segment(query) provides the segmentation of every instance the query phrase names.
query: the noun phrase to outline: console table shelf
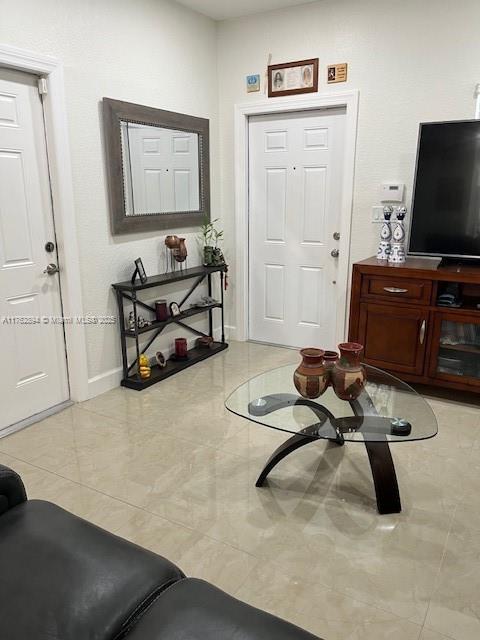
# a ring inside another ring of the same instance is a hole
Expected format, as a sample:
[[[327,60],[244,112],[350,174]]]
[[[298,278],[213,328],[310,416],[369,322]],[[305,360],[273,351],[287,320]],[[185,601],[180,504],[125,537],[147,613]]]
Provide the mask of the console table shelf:
[[[123,372],[122,386],[138,390],[146,388],[226,349],[228,345],[225,341],[224,308],[224,290],[225,274],[229,268],[225,265],[214,267],[196,267],[165,274],[159,274],[148,278],[146,283],[126,281],[111,285],[116,291],[119,318]],[[218,308],[221,312],[221,341],[213,343],[211,348],[194,348],[189,350],[185,360],[176,360],[170,357],[164,369],[157,365],[152,366],[150,378],[142,379],[138,373],[138,362],[141,354],[145,353],[167,326],[176,324],[198,336],[213,336],[213,310]],[[138,306],[151,313],[155,313],[155,308],[139,299],[138,292],[189,279],[196,279],[179,304],[180,314],[163,321],[154,321],[148,326],[138,328]],[[201,307],[193,307],[183,310],[182,308],[199,285],[206,280],[208,285],[208,295],[212,297],[212,276],[215,272],[220,274],[221,301]],[[183,322],[202,313],[208,313],[209,333],[205,334]],[[131,303],[134,315],[135,329],[125,328],[125,302]],[[129,363],[127,353],[127,339],[134,339],[136,356],[133,362]],[[151,333],[146,344],[140,346],[140,335]]]

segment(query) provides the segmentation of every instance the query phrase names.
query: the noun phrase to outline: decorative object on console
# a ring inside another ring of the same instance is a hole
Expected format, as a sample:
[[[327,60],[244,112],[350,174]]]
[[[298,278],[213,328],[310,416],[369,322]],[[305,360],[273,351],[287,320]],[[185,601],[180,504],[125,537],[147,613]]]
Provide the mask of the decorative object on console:
[[[170,315],[173,317],[179,316],[181,313],[179,306],[176,302],[172,302],[169,306],[170,310]]]
[[[176,268],[176,261],[174,257],[174,252],[179,246],[179,237],[176,235],[168,235],[165,239],[165,245],[169,251],[169,255],[167,252],[167,257],[166,272],[174,272]]]
[[[205,219],[201,229],[201,233],[203,241],[203,262],[204,266],[223,266],[225,263],[225,259],[222,251],[218,246],[219,242],[223,239],[224,234],[223,230],[219,230],[215,227],[215,223],[218,222],[218,218],[212,221]]]
[[[180,360],[182,359],[185,360],[188,358],[187,349],[188,349],[187,344],[187,340],[184,338],[175,338],[175,359]]]
[[[200,308],[206,307],[210,306],[214,304],[218,304],[218,301],[213,298],[214,297],[208,296],[202,296],[202,297],[199,302],[196,303],[192,305],[193,307]]]
[[[142,284],[146,283],[148,278],[147,277],[141,258],[137,258],[134,262],[135,262],[135,271],[134,271],[131,279],[131,283],[134,284],[136,279],[138,275]]]
[[[268,66],[268,97],[275,97],[315,92],[318,92],[318,80],[319,58],[271,65]]]
[[[178,247],[172,251],[174,258],[176,262],[180,263],[182,269],[183,268],[183,264],[186,260],[188,255],[187,249],[185,241],[185,238],[178,238]]]
[[[214,342],[213,337],[209,336],[200,336],[196,341],[196,346],[200,348],[210,349],[214,347]]]
[[[404,220],[408,209],[404,206],[395,208],[396,219],[392,234],[391,249],[388,258],[388,263],[401,264],[406,262],[405,243],[405,237]]]
[[[135,331],[135,321],[134,312],[132,311],[130,311],[128,318],[127,324],[128,330],[133,331]]]
[[[149,358],[144,354],[140,354],[138,361],[138,371],[140,378],[145,379],[150,378],[151,374],[151,368]]]
[[[379,246],[377,253],[377,259],[381,261],[387,261],[389,257],[391,249],[391,240],[392,236],[391,225],[390,220],[393,213],[393,206],[385,206],[383,210],[384,220],[381,230],[380,235],[381,240]]]
[[[148,327],[153,323],[142,316],[140,314],[137,319],[137,324],[138,328],[142,329],[143,328]]]
[[[302,397],[310,399],[315,399],[322,395],[328,386],[328,373],[324,363],[324,357],[325,353],[322,349],[312,348],[305,348],[300,351],[303,360],[294,372],[293,380],[295,387]]]
[[[352,342],[338,344],[340,352],[340,358],[335,364],[332,372],[333,386],[335,393],[340,399],[349,401],[357,399],[364,387],[367,379],[365,367],[361,364],[360,357],[363,351],[363,345]]]
[[[169,316],[169,313],[166,299],[160,299],[155,302],[155,310],[156,320],[162,322],[167,320]]]
[[[156,362],[160,368],[165,368],[167,365],[167,361],[162,352],[161,351],[157,351],[155,355],[155,358]]]
[[[339,356],[338,352],[334,351],[326,350],[323,357],[323,363],[328,373],[327,386],[333,385],[332,373],[335,363],[339,360]]]

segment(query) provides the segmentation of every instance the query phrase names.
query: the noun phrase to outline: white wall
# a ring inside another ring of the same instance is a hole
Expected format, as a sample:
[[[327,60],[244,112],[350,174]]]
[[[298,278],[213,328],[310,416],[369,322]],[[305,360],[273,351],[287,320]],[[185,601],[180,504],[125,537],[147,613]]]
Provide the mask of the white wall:
[[[107,197],[100,103],[104,96],[208,118],[211,122],[212,173],[215,174],[218,164],[216,48],[216,27],[214,22],[173,2],[159,0],[0,0],[0,42],[55,56],[63,62],[73,169],[74,190],[82,279],[84,312],[99,315],[116,313],[111,283],[130,277],[134,258],[141,256],[148,274],[164,270],[163,253],[164,232],[111,237]],[[117,326],[94,327],[87,328],[89,378],[101,377],[97,384],[92,386],[92,392],[105,388],[101,383],[115,384],[119,377],[115,374],[102,380],[103,373],[118,369],[121,361]],[[190,266],[197,264],[196,229],[186,235]],[[158,343],[160,349],[165,349],[182,332],[171,330],[168,339]],[[213,213],[217,208],[219,196],[216,182],[212,181]],[[178,299],[180,294],[173,290],[170,299]]]
[[[424,0],[322,0],[317,3],[220,23],[218,36],[219,108],[221,138],[220,163],[222,174],[221,209],[225,216],[226,238],[234,239],[233,104],[265,100],[265,94],[245,94],[245,75],[259,72],[263,79],[269,52],[273,63],[316,57],[320,59],[320,93],[358,88],[360,97],[351,251],[352,262],[376,254],[379,227],[371,223],[371,207],[378,203],[378,184],[388,180],[398,180],[407,184],[407,201],[410,202],[419,122],[474,117],[473,87],[480,81],[480,2],[476,0]],[[349,66],[348,82],[335,85],[326,84],[326,64],[347,62]],[[228,324],[235,325],[235,315],[232,309]],[[236,286],[233,268],[231,282]],[[233,243],[228,251],[233,255]]]

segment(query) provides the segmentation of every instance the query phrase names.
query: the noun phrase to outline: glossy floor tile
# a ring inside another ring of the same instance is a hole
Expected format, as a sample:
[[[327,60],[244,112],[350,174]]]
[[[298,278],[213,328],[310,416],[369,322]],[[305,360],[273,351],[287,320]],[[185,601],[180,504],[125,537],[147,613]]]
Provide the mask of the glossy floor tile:
[[[234,343],[226,351],[141,393],[121,388],[67,409],[0,441],[0,461],[22,473],[30,497],[48,499],[105,528],[173,560],[188,574],[204,578],[238,597],[299,624],[327,640],[387,639],[396,640],[467,640],[480,638],[480,470],[480,410],[474,406],[428,398],[439,420],[439,434],[432,440],[391,445],[404,507],[401,514],[378,516],[368,458],[362,443],[347,443],[343,448],[323,441],[310,444],[288,457],[272,472],[268,484],[259,490],[254,483],[267,458],[289,435],[249,422],[225,410],[224,399],[240,383],[271,368],[297,362],[296,351],[255,344]]]

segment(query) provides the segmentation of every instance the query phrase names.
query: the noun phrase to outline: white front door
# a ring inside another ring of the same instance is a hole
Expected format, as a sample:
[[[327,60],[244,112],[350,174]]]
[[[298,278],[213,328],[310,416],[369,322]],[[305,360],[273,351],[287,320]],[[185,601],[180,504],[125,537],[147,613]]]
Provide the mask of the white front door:
[[[69,398],[63,326],[59,321],[62,317],[59,276],[43,273],[48,263],[57,263],[57,251],[47,252],[45,246],[47,242],[55,243],[42,106],[35,77],[21,72],[0,69],[0,368],[0,430],[63,402]]]
[[[336,344],[338,259],[330,253],[340,247],[335,235],[340,232],[340,218],[343,174],[345,109],[331,109],[251,117],[249,124],[249,339],[288,346],[333,348]]]

